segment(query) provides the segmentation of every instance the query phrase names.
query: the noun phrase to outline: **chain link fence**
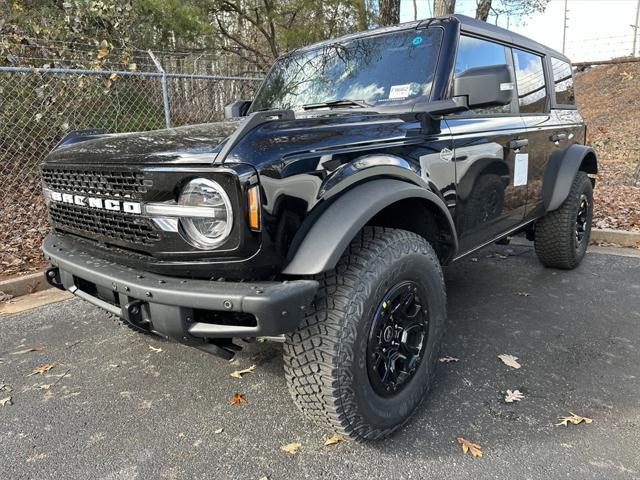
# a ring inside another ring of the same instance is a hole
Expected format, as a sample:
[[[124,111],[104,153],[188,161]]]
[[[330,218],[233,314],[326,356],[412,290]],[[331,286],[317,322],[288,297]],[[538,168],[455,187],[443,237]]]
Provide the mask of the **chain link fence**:
[[[149,72],[118,70],[89,70],[58,68],[0,67],[0,192],[0,276],[37,269],[42,264],[39,250],[41,239],[48,230],[45,205],[42,200],[38,164],[67,132],[82,128],[100,128],[109,133],[141,131],[221,120],[224,105],[237,98],[250,98],[259,84],[259,78],[239,76],[226,76],[164,72],[158,63],[159,71]]]

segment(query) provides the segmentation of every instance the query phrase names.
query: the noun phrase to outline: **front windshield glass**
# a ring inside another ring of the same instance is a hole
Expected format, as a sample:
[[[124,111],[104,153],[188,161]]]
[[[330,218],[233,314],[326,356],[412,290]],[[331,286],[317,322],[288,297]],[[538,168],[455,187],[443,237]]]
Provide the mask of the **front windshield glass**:
[[[360,38],[345,43],[328,45],[309,51],[294,52],[279,59],[263,83],[251,107],[251,111],[278,109],[301,109],[306,105],[343,100],[354,100],[373,105],[382,105],[413,101],[429,96],[431,89],[442,32],[438,27],[424,30],[408,30]]]

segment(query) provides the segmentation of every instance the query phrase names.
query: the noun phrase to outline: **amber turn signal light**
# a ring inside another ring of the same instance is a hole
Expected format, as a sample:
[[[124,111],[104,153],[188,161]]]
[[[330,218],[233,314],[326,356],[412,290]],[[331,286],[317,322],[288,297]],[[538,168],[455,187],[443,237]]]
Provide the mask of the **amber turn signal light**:
[[[247,194],[248,196],[249,218],[249,226],[251,230],[258,231],[261,229],[260,206],[260,197],[259,186],[255,185],[249,189]]]

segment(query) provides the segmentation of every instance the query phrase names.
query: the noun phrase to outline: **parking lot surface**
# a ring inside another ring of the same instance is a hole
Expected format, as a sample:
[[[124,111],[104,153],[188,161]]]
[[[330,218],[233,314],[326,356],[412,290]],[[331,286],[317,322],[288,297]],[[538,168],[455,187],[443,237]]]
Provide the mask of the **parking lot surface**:
[[[441,356],[457,357],[460,361],[439,364],[434,388],[411,422],[391,438],[372,444],[349,442],[323,446],[330,433],[307,421],[292,404],[284,382],[280,344],[260,343],[248,344],[232,363],[189,348],[132,332],[86,302],[73,299],[0,318],[0,386],[0,398],[11,396],[11,401],[0,407],[0,462],[2,479],[94,478],[107,479],[151,478],[290,479],[314,478],[499,479],[640,479],[640,258],[590,252],[578,269],[568,272],[545,269],[538,263],[529,244],[487,248],[445,269],[449,304],[449,321]],[[555,426],[559,418],[571,412],[594,419],[590,425]],[[461,436],[481,445],[483,458],[463,454],[455,438]],[[502,400],[506,389],[519,389],[524,395],[524,400],[509,405]],[[523,368],[511,369],[498,360],[499,353],[517,356]],[[230,372],[256,364],[256,369],[241,379],[231,378]],[[293,442],[302,444],[296,454],[285,453],[279,446]],[[235,391],[245,394],[248,404],[229,405]],[[56,365],[46,373],[27,376],[44,362]],[[42,346],[42,350],[22,353],[25,349]]]

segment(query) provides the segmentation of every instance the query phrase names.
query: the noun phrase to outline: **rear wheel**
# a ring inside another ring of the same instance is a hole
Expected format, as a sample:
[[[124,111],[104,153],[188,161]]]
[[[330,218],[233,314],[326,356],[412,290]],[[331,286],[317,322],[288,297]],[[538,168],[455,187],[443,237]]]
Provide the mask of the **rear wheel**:
[[[580,263],[586,252],[590,236],[593,213],[593,187],[591,181],[585,172],[579,171],[574,180],[567,198],[558,209],[548,213],[536,223],[534,243],[536,254],[544,266],[564,269],[573,269]]]
[[[334,271],[320,276],[321,286],[316,298],[314,310],[308,314],[298,330],[287,336],[284,349],[285,371],[290,391],[296,404],[308,416],[329,428],[356,439],[375,439],[388,435],[410,418],[428,391],[436,360],[446,314],[446,301],[441,267],[434,251],[425,239],[413,233],[401,230],[366,227],[351,244]]]

